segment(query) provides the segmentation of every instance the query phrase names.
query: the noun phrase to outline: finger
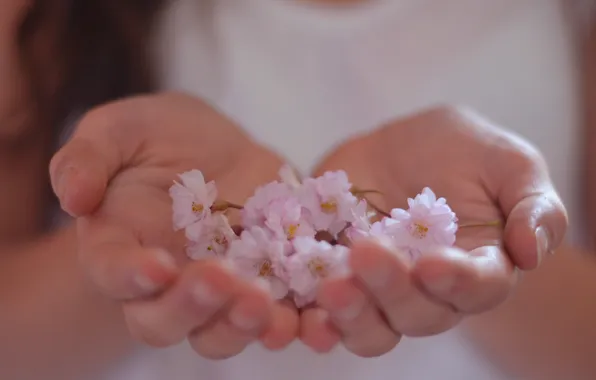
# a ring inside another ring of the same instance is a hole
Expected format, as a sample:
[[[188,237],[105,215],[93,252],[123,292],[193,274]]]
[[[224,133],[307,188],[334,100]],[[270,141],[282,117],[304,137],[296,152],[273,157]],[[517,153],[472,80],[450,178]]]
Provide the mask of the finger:
[[[109,181],[121,168],[129,163],[138,147],[142,144],[144,133],[133,133],[137,125],[132,116],[130,110],[124,110],[122,106],[117,107],[113,105],[99,108],[87,114],[80,122],[71,140],[64,145],[52,159],[50,165],[50,174],[52,186],[61,203],[64,210],[74,216],[84,215],[90,213],[100,204]]]
[[[237,295],[233,302],[225,313],[218,318],[212,325],[200,327],[191,333],[188,339],[191,346],[200,356],[212,359],[225,359],[241,353],[247,346],[258,338],[269,326],[272,315],[272,301],[268,294],[257,289],[245,289],[241,294]]]
[[[142,247],[138,240],[130,230],[126,228],[107,223],[102,223],[97,220],[81,219],[77,221],[79,240],[79,258],[82,265],[93,282],[102,292],[112,298],[122,300],[150,296],[167,286],[175,277],[179,273],[174,258],[163,249]]]
[[[303,309],[300,315],[300,338],[303,343],[318,353],[325,353],[330,352],[341,340],[341,334],[333,328],[329,323],[328,314],[325,310],[314,306],[313,308]]]
[[[272,313],[272,318],[270,326],[261,337],[260,340],[267,349],[272,350],[281,350],[291,343],[299,335],[299,324],[300,322],[298,312],[295,306],[290,301],[283,301],[278,303],[274,303]]]
[[[541,155],[531,146],[512,137],[512,142],[499,146],[496,157],[490,156],[486,177],[490,189],[496,189],[495,196],[506,219],[504,242],[506,250],[510,255],[515,265],[524,270],[530,270],[536,268],[544,256],[558,247],[563,240],[567,228],[568,220],[566,211],[550,180],[547,167]]]
[[[413,274],[422,288],[434,297],[449,304],[462,313],[480,313],[496,307],[508,297],[516,281],[516,272],[506,254],[493,245],[479,248],[467,253],[458,249],[447,249],[422,255],[413,269]]]
[[[521,200],[514,207],[510,213],[505,226],[504,237],[505,247],[520,268],[526,270],[531,270],[538,266],[545,257],[553,252],[563,241],[568,222],[566,212],[559,198],[554,191],[547,194],[532,195]]]
[[[374,305],[370,303],[365,293],[357,287],[352,278],[330,280],[323,284],[319,292],[317,300],[320,307],[328,311],[331,320],[341,334],[344,346],[354,354],[363,357],[376,357],[391,351],[399,342],[400,336],[391,329],[383,319]]]
[[[461,317],[448,305],[434,302],[418,289],[411,279],[411,264],[407,257],[391,248],[373,241],[363,241],[353,247],[350,257],[351,270],[373,296],[378,306],[384,314],[391,327],[405,336],[423,336],[434,335],[445,331],[456,325]]]
[[[166,347],[181,342],[193,331],[198,327],[211,323],[218,313],[230,306],[235,297],[240,294],[241,286],[234,277],[231,271],[215,262],[207,261],[190,264],[175,284],[159,296],[151,299],[137,300],[126,303],[124,310],[129,329],[134,337],[152,346],[159,347]]]

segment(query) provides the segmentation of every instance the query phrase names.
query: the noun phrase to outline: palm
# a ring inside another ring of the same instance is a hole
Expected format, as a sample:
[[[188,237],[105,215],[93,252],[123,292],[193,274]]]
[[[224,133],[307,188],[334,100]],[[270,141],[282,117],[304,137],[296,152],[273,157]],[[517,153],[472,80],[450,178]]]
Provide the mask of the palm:
[[[491,163],[490,148],[497,145],[497,139],[489,134],[482,136],[473,133],[456,119],[451,125],[435,124],[427,118],[424,123],[415,120],[392,124],[372,134],[349,142],[333,153],[321,164],[317,172],[338,169],[346,170],[355,187],[380,191],[381,195],[372,194],[367,196],[375,205],[384,210],[407,207],[407,198],[415,196],[425,187],[430,187],[438,197],[444,197],[457,215],[461,225],[489,224],[503,218],[494,195],[489,193],[487,180],[495,180],[487,177]],[[480,227],[462,228],[458,233],[457,245],[466,250],[471,250],[480,246],[492,243],[501,236],[501,229],[488,226],[484,228]]]
[[[124,312],[132,335],[152,345],[169,346],[186,338],[200,355],[220,358],[237,354],[258,335],[267,347],[278,348],[287,345],[296,335],[297,317],[294,309],[273,303],[269,295],[260,288],[238,278],[217,262],[206,260],[191,264],[185,253],[186,238],[183,231],[173,231],[173,203],[168,191],[180,173],[195,169],[201,170],[207,181],[216,181],[219,199],[241,204],[258,186],[275,179],[282,162],[275,154],[255,144],[235,125],[200,100],[180,94],[166,94],[123,100],[94,110],[83,119],[71,141],[54,157],[51,167],[53,184],[65,210],[77,217],[79,250],[84,268],[98,287],[109,296],[124,301]],[[237,319],[255,324],[249,328]],[[230,315],[239,316],[233,322]]]
[[[136,125],[123,126],[114,133],[124,141],[134,140],[128,165],[113,177],[98,210],[89,219],[101,228],[105,226],[116,226],[131,232],[141,245],[148,247],[160,247],[172,252],[181,263],[186,261],[184,253],[185,240],[183,232],[174,232],[172,221],[172,202],[168,191],[180,173],[194,169],[202,170],[208,181],[215,180],[220,199],[240,204],[260,185],[275,179],[282,162],[275,154],[255,144],[233,124],[213,110],[193,98],[173,94],[164,96],[157,102],[149,104],[135,104],[149,101],[141,99],[126,105],[125,112],[131,113],[138,108],[137,116],[142,120],[135,122],[144,129],[135,132]]]

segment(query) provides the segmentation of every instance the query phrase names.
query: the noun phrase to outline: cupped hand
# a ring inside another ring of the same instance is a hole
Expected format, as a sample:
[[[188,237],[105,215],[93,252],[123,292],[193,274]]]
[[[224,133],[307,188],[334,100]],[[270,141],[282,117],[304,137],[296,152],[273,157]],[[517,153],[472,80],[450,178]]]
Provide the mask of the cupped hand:
[[[270,349],[282,348],[296,337],[298,323],[296,311],[288,305],[273,302],[267,289],[240,279],[220,263],[208,261],[190,262],[185,254],[185,232],[174,232],[172,225],[172,200],[167,192],[179,173],[199,168],[208,180],[216,180],[220,199],[241,203],[260,185],[276,177],[282,162],[275,154],[255,144],[236,126],[207,105],[195,98],[179,94],[164,94],[126,99],[94,109],[82,119],[73,137],[54,157],[50,166],[52,184],[64,210],[76,218],[81,262],[84,269],[99,288],[110,297],[122,301],[124,313],[131,333],[148,344],[161,347],[175,344],[187,338],[198,353],[208,358],[224,358],[240,353],[252,340],[259,339]]]
[[[376,189],[384,195],[370,198],[379,209],[405,208],[406,199],[429,187],[440,197],[444,197],[458,217],[460,226],[455,247],[424,252],[415,260],[381,241],[366,241],[354,245],[350,257],[351,277],[329,280],[321,286],[318,296],[319,308],[309,310],[302,318],[301,339],[316,350],[325,351],[340,339],[349,350],[361,356],[376,356],[388,352],[398,343],[401,336],[424,336],[438,334],[455,326],[463,316],[490,310],[504,301],[515,284],[518,270],[532,270],[562,242],[567,226],[566,212],[552,184],[543,158],[533,147],[522,139],[499,128],[468,110],[437,108],[406,119],[393,122],[369,135],[348,141],[327,157],[316,172],[341,169],[347,172],[353,184],[363,189]]]

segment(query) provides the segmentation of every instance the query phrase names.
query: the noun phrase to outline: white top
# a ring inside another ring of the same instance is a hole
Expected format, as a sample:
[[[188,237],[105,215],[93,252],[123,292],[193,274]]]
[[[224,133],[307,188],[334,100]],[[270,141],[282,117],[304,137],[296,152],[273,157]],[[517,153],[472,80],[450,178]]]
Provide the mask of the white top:
[[[177,0],[170,8],[159,32],[158,51],[161,57],[163,88],[187,91],[207,99],[266,144],[282,153],[301,169],[308,171],[326,151],[352,134],[373,129],[386,121],[437,103],[466,103],[489,117],[529,138],[544,152],[551,167],[553,178],[569,208],[573,221],[577,216],[576,198],[579,181],[577,159],[578,104],[572,42],[556,0],[388,0],[340,9],[326,9],[288,0]],[[340,349],[330,355],[316,355],[297,342],[283,353],[268,353],[256,345],[236,358],[220,362],[209,362],[194,355],[186,345],[169,350],[144,353],[122,373],[109,380],[319,380],[336,378],[344,380],[375,379],[426,380],[493,380],[511,378],[496,373],[457,329],[437,337],[405,340],[393,352],[377,359],[359,359]]]

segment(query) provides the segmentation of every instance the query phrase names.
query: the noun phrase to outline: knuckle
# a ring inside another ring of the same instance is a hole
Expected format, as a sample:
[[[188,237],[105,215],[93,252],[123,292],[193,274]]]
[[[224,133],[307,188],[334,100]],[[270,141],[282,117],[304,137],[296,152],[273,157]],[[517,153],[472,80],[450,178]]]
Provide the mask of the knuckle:
[[[93,108],[83,115],[76,126],[73,136],[75,138],[82,135],[95,137],[100,136],[106,141],[113,142],[124,141],[135,138],[137,130],[142,127],[145,130],[153,124],[149,122],[152,118],[150,114],[155,107],[147,104],[145,98],[132,98],[101,105]]]
[[[78,124],[77,131],[88,129],[103,129],[112,124],[118,120],[118,115],[117,108],[112,103],[107,105],[103,105],[93,108],[83,115]]]
[[[542,154],[535,146],[524,140],[516,139],[509,145],[511,146],[507,151],[512,167],[514,166],[522,170],[531,170],[538,166],[539,167],[546,167],[546,163]]]
[[[462,105],[448,104],[439,104],[427,109],[424,115],[433,119],[462,119],[466,113],[470,111],[468,107]]]
[[[471,126],[475,127],[484,126],[488,123],[481,115],[468,105],[460,104],[440,104],[428,109],[419,114],[420,119],[426,123],[431,122],[439,126],[443,127],[445,124],[460,127]]]

